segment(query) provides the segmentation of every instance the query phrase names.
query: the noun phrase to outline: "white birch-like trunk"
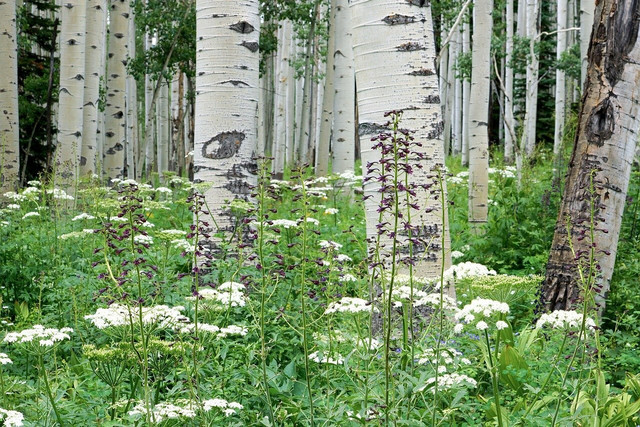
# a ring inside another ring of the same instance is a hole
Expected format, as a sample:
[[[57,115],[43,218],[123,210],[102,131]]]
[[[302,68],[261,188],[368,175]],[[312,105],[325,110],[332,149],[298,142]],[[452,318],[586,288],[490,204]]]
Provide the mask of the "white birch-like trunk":
[[[553,147],[554,157],[560,153],[564,133],[566,105],[566,73],[562,70],[556,69],[555,106],[554,149]],[[560,60],[563,52],[567,50],[567,8],[567,0],[558,0],[557,7],[557,51],[556,60]]]
[[[335,70],[334,76],[333,121],[334,119],[332,145],[332,173],[340,173],[354,169],[355,155],[355,81],[353,43],[351,11],[347,0],[337,0],[335,16],[336,36],[335,49],[333,53]]]
[[[463,95],[462,116],[463,114],[462,123],[462,135],[461,158],[461,162],[463,166],[468,166],[469,162],[469,153],[468,149],[469,145],[469,111],[471,87],[470,81],[468,78],[464,78],[463,83]],[[462,50],[464,54],[468,54],[471,50],[470,35],[470,27],[469,23],[465,21],[463,25]]]
[[[162,178],[164,172],[168,171],[169,167],[169,161],[170,133],[169,129],[170,125],[169,120],[169,101],[168,97],[169,93],[168,84],[164,81],[161,86],[157,104],[156,103],[157,117],[157,127],[158,131],[157,150],[156,154],[158,174]]]
[[[108,60],[107,69],[107,91],[105,115],[104,171],[107,177],[111,180],[115,178],[123,178],[126,136],[126,68],[129,36],[128,36],[130,13],[130,0],[110,0]]]
[[[526,90],[524,128],[521,141],[521,152],[523,152],[525,157],[532,155],[535,149],[536,135],[537,109],[538,89],[539,61],[535,51],[535,44],[538,40],[538,32],[539,0],[527,0],[526,24],[527,32],[527,37],[529,41],[529,55],[526,73]]]
[[[104,77],[103,57],[105,56],[106,30],[106,0],[88,0],[86,12],[85,78],[84,84],[83,122],[82,141],[80,160],[80,176],[92,175],[96,172],[98,128],[98,109],[100,80]]]
[[[156,113],[151,109],[155,84],[151,79],[151,75],[145,73],[145,109],[144,150],[145,161],[144,166],[139,168],[140,177],[144,171],[147,178],[150,176],[155,160],[155,128],[152,116]],[[150,49],[152,45],[152,39],[151,34],[147,33],[145,35],[145,49]]]
[[[58,129],[58,141],[55,157],[55,175],[56,185],[69,190],[76,184],[79,171],[83,126],[84,81],[85,65],[86,0],[68,0],[61,9],[60,75]]]
[[[448,63],[446,68],[447,76],[446,78],[447,86],[445,106],[445,111],[444,113],[446,118],[445,123],[444,142],[445,140],[445,153],[450,154],[453,150],[455,136],[454,131],[454,117],[455,75],[455,63],[457,59],[455,40],[451,39],[448,45]]]
[[[334,61],[337,32],[335,21],[335,17],[337,4],[337,0],[331,0],[329,14],[329,32],[327,46],[326,75],[324,81],[324,93],[321,114],[320,129],[317,141],[317,148],[315,166],[315,171],[317,175],[323,176],[328,173],[330,148],[332,136],[334,88]]]
[[[454,74],[454,89],[453,116],[452,133],[454,138],[452,145],[454,155],[458,155],[461,153],[462,145],[462,122],[463,116],[462,101],[462,81]],[[459,59],[459,53],[461,52],[462,44],[462,39],[461,26],[458,26],[455,37],[456,59]]]
[[[582,86],[586,81],[586,77],[588,61],[588,51],[591,33],[594,21],[594,15],[596,0],[580,0],[580,42],[581,64],[581,75],[580,90],[582,90]]]
[[[468,217],[470,226],[478,232],[482,232],[481,227],[487,223],[488,209],[488,113],[489,107],[491,66],[490,45],[487,41],[491,39],[492,31],[492,20],[493,0],[475,0],[473,15],[472,73],[471,78],[469,122],[469,203]]]
[[[241,2],[230,0],[197,0],[196,114],[194,162],[195,182],[206,182],[212,185],[204,194],[211,212],[220,228],[225,231],[234,232],[234,222],[225,204],[237,198],[249,199],[252,187],[256,182],[256,165],[252,159],[257,143],[257,104],[259,96],[259,64],[258,43],[260,23],[258,0],[245,0]]]
[[[450,154],[450,109],[448,105],[449,93],[449,89],[450,87],[448,79],[449,56],[450,54],[449,44],[442,49],[440,57],[439,70],[438,68],[439,76],[440,100],[441,109],[443,120],[443,135],[445,154],[446,155]],[[443,40],[447,37],[447,33],[444,27],[444,23],[441,23],[441,40]],[[444,21],[443,17],[441,20]]]
[[[17,42],[16,13],[16,4],[9,0],[0,2],[0,58],[2,58],[2,72],[0,72],[0,192],[3,193],[10,190],[16,190],[19,182],[19,122],[18,89]]]
[[[514,140],[515,124],[513,108],[514,92],[514,71],[511,63],[513,58],[514,38],[514,0],[507,0],[506,7],[506,38],[505,73],[504,120],[504,133],[505,137],[504,156],[505,163],[512,164],[514,157]]]
[[[351,4],[354,22],[353,31],[361,155],[364,172],[368,162],[380,160],[380,152],[373,150],[371,137],[380,133],[386,120],[384,113],[393,110],[404,110],[401,126],[416,132],[412,135],[423,146],[412,148],[425,156],[423,160],[414,160],[413,174],[409,176],[409,184],[430,184],[432,168],[444,164],[444,150],[442,138],[442,120],[438,82],[435,66],[435,47],[430,6],[427,2],[421,6],[404,1],[372,0],[353,0]],[[430,196],[428,190],[421,188],[417,191],[416,200],[421,210],[411,209],[411,224],[420,228],[420,234],[412,236],[422,242],[432,242],[424,245],[414,245],[414,255],[418,258],[413,270],[417,276],[436,277],[440,274],[441,265],[450,263],[447,223],[443,224],[440,200]],[[377,235],[378,214],[377,210],[380,199],[379,184],[370,180],[365,186],[365,201],[367,237],[373,241]],[[407,239],[400,239],[400,253],[406,255],[408,244]],[[442,259],[442,248],[439,242],[443,232],[445,237],[445,260]],[[407,270],[406,266],[399,265],[399,273]],[[388,245],[383,254],[391,249]]]
[[[286,113],[286,125],[285,129],[286,133],[285,150],[286,165],[291,165],[294,163],[295,145],[295,140],[297,132],[297,123],[298,115],[296,114],[299,108],[296,108],[298,99],[298,91],[299,81],[295,76],[295,69],[290,65],[287,69],[286,104],[285,115]],[[297,53],[297,47],[293,28],[293,24],[287,21],[290,25],[289,32],[290,36],[289,41],[289,55],[290,60],[296,59]]]
[[[289,20],[282,22],[278,32],[278,48],[276,64],[275,98],[274,119],[275,128],[272,154],[274,161],[272,170],[276,176],[281,178],[284,171],[286,160],[287,130],[287,107],[288,91],[293,82],[289,80],[291,37],[292,26]]]
[[[127,93],[126,102],[126,145],[126,166],[125,164],[127,178],[131,179],[135,179],[136,173],[136,163],[137,159],[136,155],[138,148],[138,126],[137,103],[137,88],[136,81],[133,75],[128,74],[126,78],[126,89]],[[129,19],[128,38],[129,36],[127,58],[135,58],[136,54],[135,45],[136,33],[135,20],[132,14]]]

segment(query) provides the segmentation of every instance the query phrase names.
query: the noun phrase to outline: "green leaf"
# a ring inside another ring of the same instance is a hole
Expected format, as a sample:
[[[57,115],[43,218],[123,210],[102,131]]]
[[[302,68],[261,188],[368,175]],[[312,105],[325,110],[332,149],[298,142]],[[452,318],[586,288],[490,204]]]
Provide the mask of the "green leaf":
[[[515,348],[509,345],[505,345],[505,347],[502,351],[499,358],[500,374],[500,379],[510,386],[513,390],[518,391],[522,388],[522,380],[511,372],[517,371],[526,373],[522,376],[528,376],[529,368],[525,360]]]

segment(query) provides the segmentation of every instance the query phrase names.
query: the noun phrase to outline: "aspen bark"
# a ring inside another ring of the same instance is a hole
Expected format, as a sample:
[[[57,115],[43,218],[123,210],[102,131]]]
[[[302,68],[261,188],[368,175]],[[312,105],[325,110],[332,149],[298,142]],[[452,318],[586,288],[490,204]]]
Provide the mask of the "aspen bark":
[[[126,135],[125,139],[126,145],[126,161],[125,165],[127,178],[131,179],[135,179],[136,175],[136,154],[138,150],[138,126],[137,93],[137,86],[136,81],[133,75],[127,74],[126,81]],[[127,49],[127,54],[128,58],[135,58],[136,54],[135,44],[136,34],[135,20],[132,14],[129,20],[128,36],[129,38]]]
[[[620,230],[632,164],[640,127],[640,95],[637,89],[640,84],[640,0],[600,0],[595,11],[595,21],[589,49],[587,75],[576,137],[548,263],[545,280],[542,285],[542,303],[549,310],[574,308],[584,296],[583,289],[586,283],[582,283],[577,266],[581,264],[585,278],[593,277],[596,307],[602,313],[614,267]],[[590,271],[590,258],[597,267]],[[593,243],[590,235],[593,230]]]
[[[462,135],[461,158],[461,162],[463,166],[469,166],[469,113],[471,86],[470,79],[465,77],[463,81],[463,104],[462,109],[463,113],[462,124]],[[464,54],[468,54],[471,50],[470,33],[469,23],[465,22],[464,21],[463,28],[462,46]]]
[[[130,12],[130,0],[110,0],[109,29],[109,35],[107,74],[107,94],[105,116],[104,172],[109,179],[123,178],[126,130],[126,75],[128,35]]]
[[[555,107],[554,149],[553,150],[555,157],[560,153],[564,132],[566,104],[566,72],[560,69],[556,69]],[[560,60],[563,52],[567,51],[567,17],[568,13],[567,6],[567,0],[559,0],[557,4],[557,43],[556,60]]]
[[[586,82],[588,61],[588,51],[594,20],[594,13],[596,0],[580,0],[580,42],[581,64],[581,78],[580,87],[582,90],[582,85]]]
[[[4,192],[17,189],[19,180],[19,125],[18,92],[17,40],[16,17],[16,4],[10,0],[0,2],[0,58],[3,58],[3,69],[0,73],[0,192]]]
[[[157,151],[156,156],[158,173],[162,179],[163,172],[169,171],[169,140],[170,136],[169,125],[170,127],[169,119],[168,84],[164,81],[160,88],[160,93],[158,101],[156,105],[157,131]]]
[[[195,120],[194,181],[210,183],[211,187],[203,193],[218,227],[224,231],[234,233],[235,222],[225,204],[237,198],[248,200],[257,178],[257,169],[253,157],[257,142],[257,104],[259,96],[259,64],[258,43],[260,24],[258,9],[259,0],[247,0],[240,2],[229,0],[197,0],[196,115]],[[209,245],[214,245],[214,241],[209,241]]]
[[[380,160],[380,153],[373,150],[371,138],[381,131],[386,120],[383,113],[393,110],[403,110],[402,127],[415,131],[413,137],[423,145],[417,149],[425,156],[423,160],[414,160],[413,174],[409,176],[409,183],[430,185],[432,167],[444,164],[443,128],[437,75],[435,68],[435,48],[430,5],[426,3],[380,0],[356,0],[351,2],[354,24],[353,33],[360,141],[363,168],[366,173],[366,163]],[[421,230],[414,238],[423,243],[414,246],[414,255],[418,258],[414,267],[415,275],[434,278],[438,276],[443,263],[447,265],[450,261],[447,223],[443,224],[440,200],[430,196],[428,190],[421,186],[416,195],[420,211],[412,210],[412,224]],[[378,207],[380,196],[378,183],[370,181],[364,187],[365,196],[370,196],[365,201],[367,237],[372,241],[377,237]],[[442,248],[439,243],[441,234],[445,232],[445,259],[442,259]],[[408,242],[401,239],[400,253],[407,254]],[[400,266],[399,271],[406,270],[406,266]]]
[[[56,185],[68,189],[76,184],[79,171],[83,126],[84,81],[85,55],[86,5],[85,0],[68,0],[61,9],[60,79],[59,97],[58,134],[58,141],[55,158],[55,175]]]
[[[515,123],[513,110],[514,92],[514,71],[511,63],[513,59],[514,37],[514,0],[507,0],[506,7],[506,39],[505,74],[504,119],[504,133],[505,137],[504,156],[505,163],[512,164],[514,157],[514,142],[513,133],[515,130]]]
[[[526,90],[524,127],[521,142],[521,151],[527,157],[534,153],[535,148],[537,116],[538,82],[539,70],[539,61],[535,51],[535,44],[538,40],[539,0],[527,0],[526,21],[527,36],[529,41],[529,54],[526,73]]]
[[[351,11],[347,0],[337,0],[335,15],[336,37],[335,49],[333,53],[334,61],[334,84],[333,111],[334,127],[332,142],[332,173],[340,173],[354,169],[355,153],[355,82],[352,27]]]
[[[487,223],[488,209],[488,120],[491,66],[490,61],[490,44],[485,41],[490,40],[492,32],[492,20],[493,0],[476,0],[473,11],[473,22],[472,67],[469,116],[469,204],[468,217],[470,226],[481,233],[481,226]]]
[[[289,89],[293,82],[289,80],[290,70],[291,35],[292,27],[291,22],[286,20],[281,23],[278,34],[278,48],[276,65],[275,98],[275,106],[274,110],[275,118],[275,134],[272,155],[274,159],[272,170],[277,177],[281,178],[284,171],[286,160],[287,131],[288,121],[287,123],[288,93]]]
[[[83,127],[80,160],[80,177],[96,173],[96,169],[98,138],[98,111],[100,81],[104,76],[103,58],[105,54],[106,32],[106,0],[87,0],[86,17],[85,75],[84,86]]]
[[[320,130],[317,142],[317,149],[315,167],[315,173],[321,176],[328,174],[330,148],[332,135],[334,97],[334,72],[335,68],[334,63],[337,30],[335,22],[335,17],[337,5],[337,0],[331,0],[329,14],[329,32],[327,46],[326,75],[324,81],[324,95],[321,115]]]

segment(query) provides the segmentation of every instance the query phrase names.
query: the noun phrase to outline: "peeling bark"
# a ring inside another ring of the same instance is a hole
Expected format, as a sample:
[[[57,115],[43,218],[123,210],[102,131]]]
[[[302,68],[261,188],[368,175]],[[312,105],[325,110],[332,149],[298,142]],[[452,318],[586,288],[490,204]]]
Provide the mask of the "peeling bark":
[[[583,294],[577,266],[579,261],[588,276],[588,260],[592,256],[598,268],[594,273],[595,302],[599,311],[603,310],[615,262],[619,234],[640,123],[637,119],[640,113],[640,95],[637,90],[640,83],[640,40],[639,36],[640,12],[640,1],[601,0],[595,9],[595,22],[589,50],[587,77],[578,127],[562,202],[558,217],[546,274],[541,290],[541,305],[550,310],[574,308],[582,299]],[[590,237],[592,208],[596,248],[592,248]],[[570,224],[571,236],[567,234],[567,220]],[[573,246],[573,252],[569,244],[569,237]],[[580,260],[576,261],[574,251]]]

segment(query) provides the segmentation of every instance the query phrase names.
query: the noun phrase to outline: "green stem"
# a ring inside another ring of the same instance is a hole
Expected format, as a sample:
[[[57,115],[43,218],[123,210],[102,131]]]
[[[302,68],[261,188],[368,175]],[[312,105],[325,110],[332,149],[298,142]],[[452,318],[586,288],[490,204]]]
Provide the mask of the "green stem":
[[[39,355],[39,361],[40,369],[42,374],[46,392],[51,404],[55,414],[57,421],[61,427],[65,425],[61,417],[54,400],[49,383],[42,355]]]
[[[301,302],[303,329],[303,345],[305,360],[305,370],[306,382],[309,396],[310,414],[311,427],[315,426],[314,417],[312,389],[310,378],[307,329],[306,312],[306,297],[305,278],[306,256],[306,239],[307,217],[308,213],[307,208],[306,187],[305,186],[304,177],[301,177],[303,196],[304,214],[302,220],[302,248],[301,271],[301,290],[300,294]]]
[[[488,360],[492,381],[494,400],[498,422],[498,426],[501,427],[503,426],[502,414],[500,404],[499,398],[498,377],[497,368],[493,362],[493,357],[491,351],[489,337],[487,328],[484,332],[487,349]],[[496,355],[497,353],[497,348],[499,343],[497,341],[496,346]]]

